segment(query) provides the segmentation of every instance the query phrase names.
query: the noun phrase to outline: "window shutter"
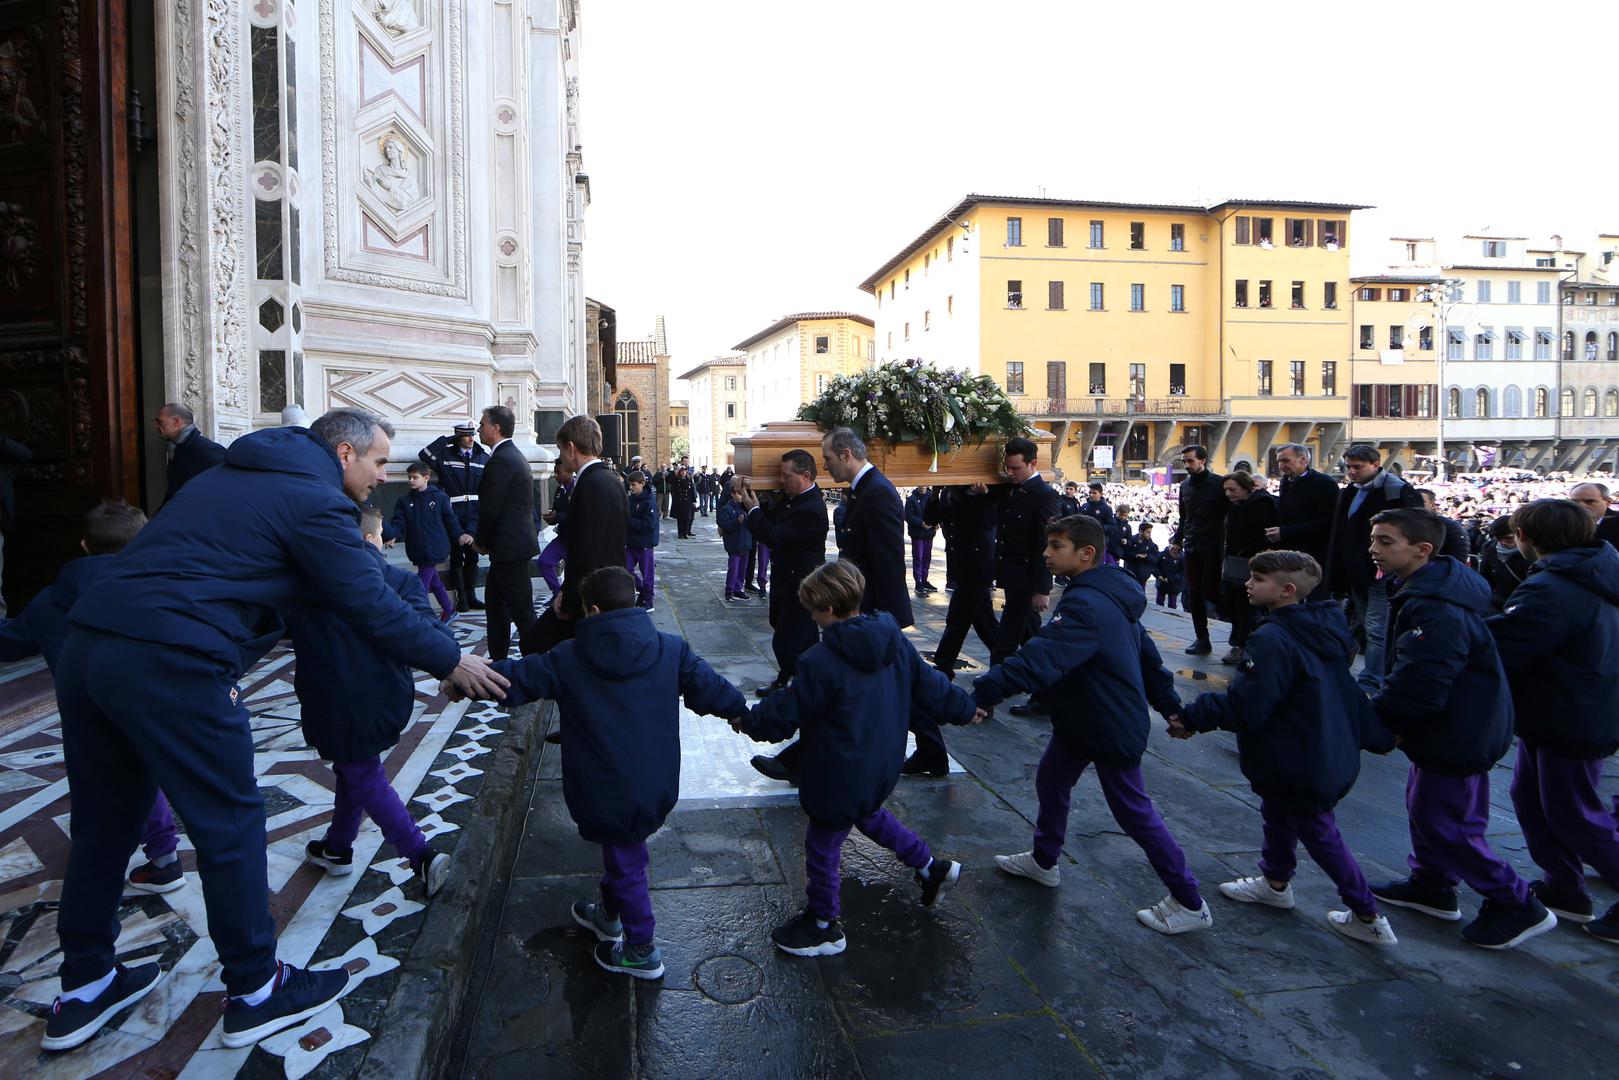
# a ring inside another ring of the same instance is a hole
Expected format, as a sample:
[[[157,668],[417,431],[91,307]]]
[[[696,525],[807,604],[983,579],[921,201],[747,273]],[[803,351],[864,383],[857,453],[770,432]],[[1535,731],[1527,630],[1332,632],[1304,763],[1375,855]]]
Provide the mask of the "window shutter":
[[[1240,216],[1236,218],[1236,236],[1235,243],[1241,245],[1246,245],[1250,243],[1250,218]]]

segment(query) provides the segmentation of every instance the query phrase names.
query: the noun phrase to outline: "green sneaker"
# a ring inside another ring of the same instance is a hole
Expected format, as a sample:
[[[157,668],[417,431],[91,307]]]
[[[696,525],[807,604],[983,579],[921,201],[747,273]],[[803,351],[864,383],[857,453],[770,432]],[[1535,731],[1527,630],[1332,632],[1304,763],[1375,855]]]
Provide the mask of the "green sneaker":
[[[625,974],[640,980],[655,980],[663,977],[665,970],[661,960],[661,953],[655,945],[636,945],[613,941],[602,941],[594,948],[594,957],[598,966],[611,973]]]

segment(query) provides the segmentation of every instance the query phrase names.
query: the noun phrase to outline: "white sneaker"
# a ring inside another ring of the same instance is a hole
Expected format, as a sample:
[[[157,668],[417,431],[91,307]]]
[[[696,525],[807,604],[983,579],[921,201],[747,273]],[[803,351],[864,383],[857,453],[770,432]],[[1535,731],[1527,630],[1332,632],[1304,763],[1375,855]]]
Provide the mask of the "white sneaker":
[[[996,855],[995,861],[1000,870],[1009,874],[1026,878],[1045,886],[1054,888],[1058,886],[1060,881],[1060,868],[1054,865],[1051,869],[1042,868],[1035,860],[1031,851],[1012,855]]]
[[[1197,910],[1188,910],[1171,896],[1167,896],[1150,908],[1137,911],[1137,919],[1147,926],[1161,933],[1173,935],[1206,929],[1213,925],[1212,914],[1206,902]]]
[[[1370,923],[1365,923],[1352,911],[1328,911],[1327,918],[1330,927],[1346,938],[1381,947],[1391,947],[1397,944],[1398,940],[1385,916],[1380,914]]]
[[[1245,877],[1219,885],[1220,894],[1236,902],[1258,904],[1283,909],[1294,909],[1295,899],[1290,882],[1280,891],[1273,888],[1264,877]]]

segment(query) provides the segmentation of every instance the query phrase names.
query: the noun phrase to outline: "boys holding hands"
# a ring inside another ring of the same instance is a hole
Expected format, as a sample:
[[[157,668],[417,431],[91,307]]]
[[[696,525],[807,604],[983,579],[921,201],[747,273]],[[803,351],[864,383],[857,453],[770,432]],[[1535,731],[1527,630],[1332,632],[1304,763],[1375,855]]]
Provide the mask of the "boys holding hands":
[[[1094,764],[1106,801],[1116,821],[1141,848],[1171,895],[1137,914],[1138,921],[1164,934],[1178,934],[1210,927],[1213,918],[1181,851],[1145,790],[1140,765],[1149,735],[1148,702],[1166,718],[1181,711],[1171,676],[1139,621],[1146,605],[1143,590],[1125,570],[1103,563],[1108,537],[1095,518],[1077,514],[1048,524],[1045,560],[1050,573],[1072,579],[1052,617],[1017,653],[974,681],[974,693],[979,709],[987,710],[1015,693],[1042,691],[1052,704],[1053,733],[1035,775],[1039,807],[1032,851],[995,858],[1001,870],[1055,888],[1060,882],[1058,859],[1065,843],[1071,791],[1088,765]]]
[[[1372,886],[1377,899],[1451,922],[1461,918],[1455,887],[1460,879],[1486,897],[1478,917],[1461,930],[1465,941],[1489,949],[1511,948],[1556,926],[1556,918],[1505,861],[1492,851],[1484,837],[1489,815],[1489,772],[1512,743],[1513,709],[1505,674],[1484,617],[1490,612],[1491,588],[1476,572],[1437,552],[1447,539],[1443,522],[1433,511],[1399,507],[1373,516],[1370,555],[1380,571],[1392,578],[1384,684],[1371,701],[1379,719],[1399,737],[1399,745],[1411,761],[1406,792],[1412,849],[1409,878]]]
[[[1376,731],[1376,721],[1348,666],[1355,644],[1340,606],[1332,601],[1307,601],[1323,575],[1311,556],[1291,551],[1268,551],[1249,559],[1248,600],[1270,615],[1251,635],[1229,691],[1203,694],[1170,720],[1169,734],[1180,739],[1218,728],[1236,733],[1242,771],[1259,797],[1264,839],[1258,875],[1220,884],[1221,894],[1235,901],[1291,910],[1295,902],[1290,882],[1296,869],[1296,851],[1299,841],[1337,886],[1349,910],[1328,912],[1328,925],[1346,937],[1379,946],[1393,946],[1398,942],[1336,826],[1332,809],[1348,793],[1358,775],[1362,742]],[[1391,737],[1373,749],[1392,749]]]
[[[429,468],[425,463],[413,462],[406,468],[409,491],[395,506],[390,525],[382,532],[383,540],[391,547],[400,537],[405,540],[408,559],[415,566],[422,586],[438,600],[444,622],[455,618],[456,610],[437,572],[437,565],[451,558],[453,546],[472,544],[473,537],[463,531],[453,511],[448,495],[430,481]]]
[[[841,847],[853,827],[892,852],[914,871],[925,907],[960,877],[960,864],[934,858],[928,845],[882,807],[896,785],[905,756],[910,709],[920,708],[942,721],[963,724],[983,718],[969,696],[921,658],[888,613],[859,614],[865,579],[854,563],[839,561],[821,565],[802,581],[797,597],[821,629],[821,642],[801,655],[793,681],[732,722],[732,727],[760,742],[780,742],[799,732],[802,747],[800,801],[809,819],[805,843],[807,909],[802,914],[772,930],[772,940],[781,951],[800,956],[839,955],[847,940],[839,921]]]

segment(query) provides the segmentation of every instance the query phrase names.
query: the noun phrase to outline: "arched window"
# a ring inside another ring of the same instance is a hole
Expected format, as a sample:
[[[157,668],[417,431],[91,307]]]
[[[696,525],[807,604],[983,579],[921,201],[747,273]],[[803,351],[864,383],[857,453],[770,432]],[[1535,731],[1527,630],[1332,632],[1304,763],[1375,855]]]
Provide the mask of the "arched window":
[[[1611,331],[1607,336],[1607,343],[1606,360],[1613,361],[1619,360],[1619,331]]]
[[[619,395],[614,405],[614,411],[622,417],[621,422],[623,441],[623,457],[620,464],[624,464],[641,453],[639,438],[639,406],[635,395],[627,389]]]
[[[1564,417],[1571,417],[1575,415],[1575,391],[1569,387],[1564,387],[1560,394],[1560,415]]]
[[[1603,407],[1603,417],[1619,417],[1619,390],[1610,389],[1604,394]]]
[[[1575,339],[1575,335],[1573,331],[1565,331],[1562,342],[1562,358],[1565,362],[1574,360]]]
[[[1584,353],[1583,358],[1587,361],[1595,361],[1599,358],[1598,343],[1598,335],[1596,331],[1592,330],[1586,334],[1584,342]]]
[[[1547,388],[1541,387],[1534,391],[1534,416],[1538,418],[1544,418],[1548,417],[1549,401],[1549,394]]]
[[[1522,414],[1522,397],[1520,389],[1516,386],[1509,385],[1504,389],[1503,398],[1503,416],[1509,418],[1520,418]]]
[[[1582,415],[1586,417],[1593,417],[1597,416],[1598,396],[1595,388],[1587,388],[1582,397]]]
[[[1475,393],[1475,415],[1480,418],[1490,418],[1490,411],[1489,392],[1487,388],[1478,388]]]

